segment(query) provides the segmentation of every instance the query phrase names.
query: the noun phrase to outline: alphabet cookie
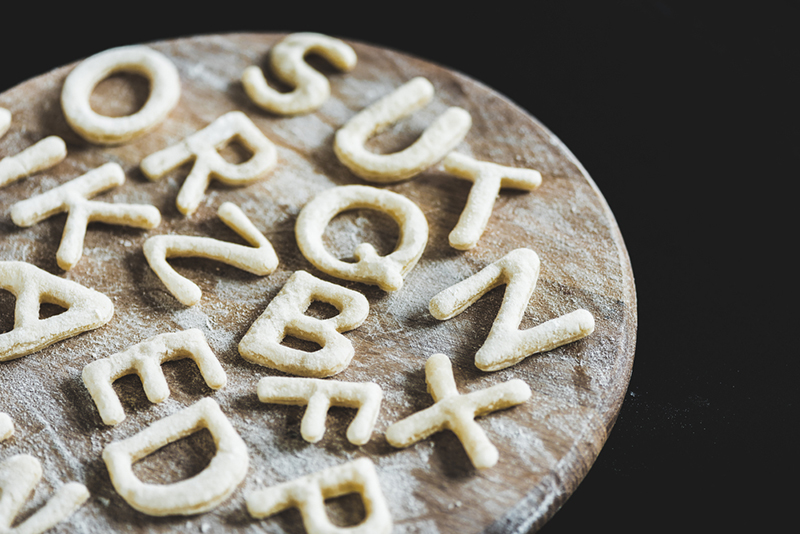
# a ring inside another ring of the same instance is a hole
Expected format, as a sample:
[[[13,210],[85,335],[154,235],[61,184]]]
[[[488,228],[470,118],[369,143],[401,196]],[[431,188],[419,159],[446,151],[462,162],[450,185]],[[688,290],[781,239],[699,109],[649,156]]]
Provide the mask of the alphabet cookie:
[[[430,313],[437,319],[446,320],[459,314],[490,290],[502,284],[507,285],[501,307],[484,344],[476,353],[475,363],[478,368],[485,371],[496,371],[513,365],[533,354],[550,350],[585,337],[594,330],[594,318],[587,310],[581,309],[520,332],[518,327],[534,289],[539,273],[539,259],[537,254],[529,249],[517,249],[465,280],[437,294],[429,303]]]
[[[270,242],[252,223],[237,205],[227,202],[218,207],[218,216],[226,225],[248,241],[254,247],[249,247],[205,237],[165,235],[154,236],[147,239],[143,246],[143,251],[149,265],[176,298],[182,303],[189,306],[196,304],[201,298],[202,292],[198,286],[179,274],[165,260],[171,257],[199,257],[213,259],[239,268],[251,273],[262,276],[272,273],[277,268],[278,259]]]
[[[388,534],[392,527],[391,517],[373,464],[368,458],[362,458],[343,465],[325,469],[320,472],[262,490],[252,492],[246,498],[248,512],[255,518],[264,518],[291,507],[299,508],[307,534],[332,534],[346,532],[352,534]],[[356,491],[360,494],[366,513],[366,519],[360,524],[346,529],[334,526],[327,517],[324,500]]]
[[[176,68],[163,54],[144,46],[125,46],[104,51],[84,60],[70,72],[63,85],[61,96],[61,105],[67,122],[74,131],[91,143],[106,145],[119,144],[133,139],[145,133],[160,123],[177,104],[180,94],[180,79]],[[97,84],[116,72],[129,72],[143,75],[149,80],[151,89],[148,99],[143,107],[131,116],[111,117],[98,114],[90,107],[89,98]]]
[[[116,425],[126,418],[118,397],[112,387],[112,383],[119,378],[128,374],[135,373],[139,376],[148,399],[154,403],[162,402],[169,396],[170,391],[161,368],[164,362],[187,358],[192,359],[197,365],[207,385],[213,389],[223,388],[227,381],[225,373],[201,331],[196,328],[185,331],[158,335],[110,357],[92,362],[84,367],[82,374],[83,381],[96,405],[104,423],[108,425]]]
[[[396,291],[402,287],[404,276],[416,265],[424,250],[428,237],[428,226],[424,214],[413,202],[396,193],[367,186],[352,185],[337,187],[320,193],[302,209],[298,217],[295,228],[296,240],[303,255],[316,267],[326,273],[343,279],[377,285],[385,291]],[[379,256],[373,246],[367,243],[360,244],[354,251],[356,263],[346,263],[332,256],[326,249],[322,240],[324,230],[333,217],[344,211],[359,208],[375,209],[390,215],[400,227],[400,238],[395,250],[385,257]]]
[[[197,208],[212,178],[216,179],[228,185],[241,186],[251,183],[261,178],[274,167],[277,161],[277,148],[243,112],[233,111],[223,115],[207,126],[173,146],[149,155],[141,161],[140,166],[143,173],[151,180],[158,180],[166,173],[194,158],[194,163],[179,192],[176,202],[179,211],[185,215],[191,215]],[[217,151],[234,139],[239,141],[254,154],[245,162],[238,164],[228,163]]]
[[[65,270],[71,269],[82,256],[83,243],[88,223],[94,221],[147,229],[157,227],[161,220],[160,212],[154,206],[99,202],[88,199],[108,189],[121,185],[125,180],[125,173],[118,163],[107,163],[72,180],[46,192],[15,204],[11,210],[11,218],[17,226],[28,227],[61,212],[68,212],[61,243],[56,255],[58,266]]]
[[[326,377],[334,375],[345,369],[354,355],[352,343],[340,333],[356,328],[361,325],[368,315],[369,307],[367,299],[360,293],[319,279],[303,271],[296,271],[263,313],[251,326],[239,344],[238,349],[243,358],[254,363],[293,374],[308,377]],[[307,309],[313,301],[324,301],[339,309],[339,315],[323,320],[304,315]],[[318,343],[322,348],[314,352],[308,352],[281,345],[286,334]]]
[[[69,280],[65,280],[24,262],[0,262],[0,288],[7,290],[16,296],[14,329],[0,335],[0,361],[12,360],[35,352],[59,341],[106,324],[113,315],[114,307],[110,299],[98,292]],[[66,308],[66,312],[44,319],[39,319],[39,307],[42,302],[52,303]]]
[[[428,104],[434,95],[433,85],[425,78],[417,77],[358,113],[336,132],[334,143],[334,151],[339,160],[355,174],[365,180],[381,183],[392,183],[412,177],[438,162],[462,141],[471,126],[471,117],[467,111],[458,107],[451,107],[434,121],[412,145],[397,153],[384,155],[371,152],[363,147],[367,139],[383,130],[395,122]]]
[[[65,158],[67,154],[65,142],[59,136],[48,136],[15,155],[0,159],[0,188],[18,180],[54,166]]]
[[[314,444],[321,439],[325,431],[325,420],[330,406],[341,406],[359,409],[348,428],[347,437],[350,442],[356,445],[362,445],[368,442],[377,418],[382,397],[381,387],[374,383],[352,383],[330,380],[289,377],[265,377],[260,380],[257,388],[259,400],[264,403],[275,403],[295,405],[306,404],[307,408],[301,423],[301,434],[306,441]]]
[[[261,69],[255,65],[245,69],[242,75],[242,82],[247,95],[261,108],[274,113],[284,115],[293,115],[311,112],[320,107],[330,97],[330,85],[326,77],[307,64],[304,59],[305,54],[314,53],[323,57],[339,70],[347,72],[355,67],[357,60],[354,50],[341,40],[316,33],[294,33],[285,38],[273,47],[270,54],[270,65],[273,72],[283,81],[295,87],[291,93],[281,93],[269,87]]]
[[[531,390],[523,381],[516,379],[464,395],[458,395],[449,358],[443,354],[435,354],[428,359],[425,366],[426,382],[430,393],[434,400],[434,405],[393,424],[386,430],[386,439],[394,447],[406,447],[444,429],[449,429],[455,433],[464,446],[467,453],[474,466],[479,469],[490,467],[497,463],[499,454],[495,446],[490,442],[481,428],[475,421],[475,417],[524,402],[531,396]]]
[[[206,398],[172,415],[158,421],[139,433],[121,441],[114,442],[106,446],[102,455],[115,489],[126,502],[135,509],[152,516],[180,515],[191,515],[209,511],[228,498],[245,477],[248,467],[248,452],[245,444],[213,399]],[[217,453],[205,469],[193,477],[167,485],[143,483],[133,473],[131,464],[166,445],[193,433],[206,427],[212,435],[217,448]]]
[[[11,525],[27,499],[39,483],[43,474],[40,462],[32,456],[23,454],[10,457],[0,464],[0,531],[11,533],[40,534],[51,528],[71,515],[89,498],[89,492],[84,485],[72,482],[61,486],[45,505],[32,515],[12,529]]]
[[[12,419],[8,415],[4,413],[0,413],[0,442],[4,441],[13,435],[14,431],[14,427]]]

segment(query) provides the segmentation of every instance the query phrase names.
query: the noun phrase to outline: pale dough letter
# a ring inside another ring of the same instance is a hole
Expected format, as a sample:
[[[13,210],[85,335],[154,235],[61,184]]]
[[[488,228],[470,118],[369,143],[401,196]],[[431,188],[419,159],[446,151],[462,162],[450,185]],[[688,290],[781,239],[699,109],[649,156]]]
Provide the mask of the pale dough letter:
[[[242,76],[242,82],[248,96],[261,108],[274,113],[285,115],[308,113],[320,107],[330,97],[330,85],[326,77],[307,64],[304,59],[305,55],[311,53],[320,55],[341,71],[350,71],[355,67],[357,60],[354,50],[341,40],[316,33],[293,33],[274,46],[270,53],[270,67],[279,79],[295,87],[291,93],[281,93],[269,87],[261,69],[255,65],[245,69]]]
[[[369,309],[368,300],[358,292],[321,280],[303,271],[296,271],[262,314],[252,325],[239,344],[238,351],[248,361],[296,375],[311,377],[326,377],[339,373],[348,366],[354,354],[352,343],[340,333],[359,327],[367,317]],[[335,306],[339,311],[339,315],[323,320],[304,314],[313,301],[321,301]],[[281,345],[282,340],[288,335],[317,343],[322,347],[313,353]]]
[[[428,226],[424,215],[416,204],[399,194],[367,186],[352,185],[336,187],[322,192],[303,208],[296,222],[295,233],[299,248],[308,261],[323,272],[343,279],[377,285],[385,291],[396,291],[403,286],[403,278],[416,264],[424,251],[428,237]],[[400,238],[395,250],[385,257],[379,256],[373,246],[367,243],[360,244],[354,251],[356,263],[346,263],[332,256],[326,249],[322,240],[324,230],[333,217],[344,211],[360,208],[378,210],[390,215],[400,227]]]
[[[65,80],[61,95],[61,106],[68,123],[75,132],[88,141],[97,144],[108,145],[122,143],[140,136],[160,123],[177,104],[180,94],[180,80],[176,67],[162,54],[144,46],[125,46],[104,51],[84,60],[72,70]],[[104,79],[117,72],[128,72],[142,75],[150,81],[150,94],[144,106],[132,115],[120,117],[103,116],[92,110],[89,100],[94,88]]]
[[[67,154],[65,142],[58,136],[48,136],[13,156],[8,156],[0,160],[0,188],[20,179],[54,166],[65,158]]]
[[[472,276],[436,295],[430,302],[429,308],[432,315],[439,320],[449,319],[459,314],[493,288],[503,284],[507,285],[501,307],[484,344],[477,352],[475,358],[476,367],[484,371],[494,371],[506,368],[519,362],[533,354],[550,350],[585,337],[594,330],[594,318],[586,309],[580,309],[524,331],[517,330],[538,280],[540,262],[537,254],[529,249],[516,249]]]
[[[102,456],[110,475],[114,488],[129,505],[143,513],[154,516],[181,515],[192,515],[209,511],[229,497],[246,476],[249,461],[246,445],[213,399],[206,398],[174,414],[156,422],[137,434],[124,440],[111,443],[105,447]],[[203,428],[209,429],[217,448],[216,455],[202,472],[190,478],[171,484],[151,484],[140,481],[132,472],[132,463],[168,444],[189,435]]]
[[[451,107],[434,121],[412,145],[397,153],[384,155],[371,152],[364,147],[367,139],[404,117],[425,106],[433,98],[434,88],[426,78],[416,77],[393,92],[367,107],[352,118],[335,133],[334,150],[339,160],[355,174],[366,180],[382,183],[392,183],[412,177],[437,163],[463,140],[471,126],[471,115],[460,107]]]

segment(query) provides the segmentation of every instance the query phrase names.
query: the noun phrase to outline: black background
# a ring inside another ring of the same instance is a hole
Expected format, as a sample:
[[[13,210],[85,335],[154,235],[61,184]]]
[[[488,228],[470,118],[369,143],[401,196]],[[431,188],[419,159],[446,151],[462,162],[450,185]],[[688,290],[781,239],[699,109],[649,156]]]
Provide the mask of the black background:
[[[797,497],[795,351],[778,342],[791,336],[797,260],[790,255],[797,246],[796,198],[798,142],[797,110],[800,47],[795,36],[800,10],[794,2],[597,1],[551,1],[420,4],[390,2],[275,5],[271,2],[180,3],[182,12],[168,3],[108,2],[89,8],[86,3],[63,3],[52,9],[36,3],[3,2],[0,36],[0,91],[59,66],[116,46],[198,34],[246,31],[315,31],[396,49],[465,73],[502,93],[536,117],[571,149],[599,186],[616,216],[630,254],[639,298],[639,327],[636,356],[629,392],[608,442],[581,486],[541,532],[552,534],[607,527],[623,533],[648,531],[733,532],[783,527]]]

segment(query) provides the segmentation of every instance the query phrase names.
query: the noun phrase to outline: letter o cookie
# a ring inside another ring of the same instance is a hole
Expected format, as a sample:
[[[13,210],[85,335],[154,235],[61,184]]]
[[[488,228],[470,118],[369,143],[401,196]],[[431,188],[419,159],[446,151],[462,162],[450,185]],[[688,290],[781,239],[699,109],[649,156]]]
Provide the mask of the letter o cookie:
[[[295,229],[297,243],[305,258],[323,272],[342,279],[376,285],[386,291],[396,291],[402,287],[404,276],[414,267],[424,251],[428,237],[428,226],[424,215],[418,206],[405,197],[393,192],[366,186],[353,185],[338,187],[324,191],[307,204],[299,214]],[[386,257],[379,256],[373,246],[367,243],[358,244],[354,252],[356,263],[347,263],[332,256],[323,245],[322,235],[327,225],[336,215],[344,211],[359,208],[379,210],[391,216],[400,225],[400,238],[396,249]]]
[[[164,119],[177,103],[180,95],[180,82],[177,68],[162,54],[144,46],[127,46],[108,50],[90,57],[79,64],[66,78],[61,95],[61,105],[66,119],[72,129],[89,142],[105,145],[122,143],[138,137],[155,126]],[[96,85],[109,76],[120,71],[140,74],[149,79],[151,91],[147,101],[139,111],[129,116],[111,117],[101,115],[92,110],[89,99]]]

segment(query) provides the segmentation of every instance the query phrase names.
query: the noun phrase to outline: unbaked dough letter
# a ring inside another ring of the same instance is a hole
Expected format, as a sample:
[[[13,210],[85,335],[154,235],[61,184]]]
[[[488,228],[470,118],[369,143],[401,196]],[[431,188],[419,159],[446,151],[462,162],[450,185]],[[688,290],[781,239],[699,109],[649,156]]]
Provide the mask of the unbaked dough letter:
[[[246,92],[253,102],[263,109],[280,115],[293,115],[311,112],[320,107],[330,97],[330,85],[326,77],[307,64],[304,59],[305,54],[314,53],[321,55],[339,70],[347,72],[355,67],[357,60],[355,52],[350,46],[340,40],[316,33],[293,33],[274,46],[270,54],[270,63],[272,71],[283,81],[296,87],[292,92],[284,94],[269,87],[261,69],[255,65],[245,69],[242,76],[242,82]]]
[[[123,184],[125,180],[125,173],[118,163],[107,163],[72,180],[46,192],[17,203],[12,207],[11,214],[13,222],[19,226],[27,227],[61,212],[68,212],[60,246],[57,252],[57,263],[63,270],[69,270],[75,265],[82,255],[83,244],[88,224],[94,221],[139,228],[150,229],[160,225],[161,217],[157,208],[151,205],[140,205],[109,203],[87,200],[101,192]]]
[[[112,386],[113,382],[123,376],[134,373],[139,376],[148,399],[154,403],[160,403],[170,396],[170,391],[161,367],[164,362],[187,358],[192,359],[197,365],[207,385],[213,389],[223,388],[227,381],[225,373],[201,331],[197,329],[190,329],[182,332],[166,333],[151,338],[111,357],[92,362],[84,367],[82,374],[83,381],[96,405],[103,421],[107,425],[116,425],[125,419],[125,414],[121,403]]]
[[[303,271],[296,271],[262,314],[252,325],[241,341],[238,347],[240,354],[248,361],[296,375],[321,378],[337,374],[348,366],[354,354],[352,343],[340,333],[359,327],[368,316],[369,306],[367,299],[360,293],[319,279]],[[304,314],[313,301],[323,301],[336,307],[340,314],[322,321]],[[314,352],[307,352],[281,345],[282,340],[288,335],[320,344],[321,348]]]
[[[0,160],[0,188],[18,180],[54,166],[65,158],[67,154],[65,142],[59,136],[48,136],[13,156],[8,156]]]
[[[88,498],[90,494],[84,485],[72,482],[61,486],[45,505],[34,514],[12,529],[11,526],[23,505],[40,481],[42,476],[42,467],[37,459],[29,455],[15,455],[0,463],[0,532],[11,534],[40,534],[54,526],[75,512]]]
[[[155,181],[171,170],[194,158],[194,164],[178,194],[177,205],[179,211],[185,215],[190,215],[196,210],[212,178],[216,179],[228,185],[241,186],[251,183],[261,178],[274,167],[277,161],[277,150],[275,146],[243,112],[233,111],[223,115],[201,130],[193,134],[177,144],[148,156],[141,161],[140,168],[149,179]],[[227,162],[217,151],[235,138],[253,153],[252,157],[243,163],[235,164]]]
[[[459,314],[493,288],[503,284],[507,285],[501,307],[485,342],[475,355],[476,366],[483,371],[496,371],[513,365],[533,354],[550,350],[585,337],[594,330],[594,318],[586,309],[580,309],[524,331],[517,330],[538,279],[540,263],[537,253],[529,249],[516,249],[472,276],[436,295],[429,303],[430,313],[439,320],[447,320]]]
[[[381,183],[393,183],[412,177],[437,163],[463,140],[471,126],[471,115],[460,107],[451,107],[436,119],[413,144],[400,152],[385,155],[372,153],[364,147],[366,140],[400,119],[427,105],[435,95],[433,85],[425,78],[417,77],[358,113],[336,132],[334,142],[334,152],[342,163],[358,176],[369,181]]]
[[[152,516],[182,515],[192,515],[209,511],[229,497],[246,476],[249,462],[246,445],[213,399],[205,398],[174,414],[156,422],[137,434],[124,440],[111,443],[105,447],[102,456],[110,475],[114,488],[127,503],[135,509]],[[167,485],[143,483],[133,474],[132,463],[168,444],[189,435],[203,428],[209,429],[217,448],[216,455],[202,472],[188,479]]]

